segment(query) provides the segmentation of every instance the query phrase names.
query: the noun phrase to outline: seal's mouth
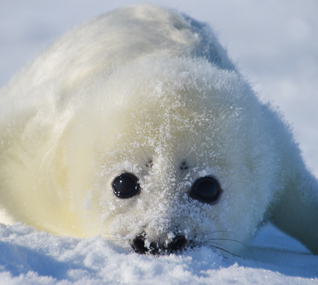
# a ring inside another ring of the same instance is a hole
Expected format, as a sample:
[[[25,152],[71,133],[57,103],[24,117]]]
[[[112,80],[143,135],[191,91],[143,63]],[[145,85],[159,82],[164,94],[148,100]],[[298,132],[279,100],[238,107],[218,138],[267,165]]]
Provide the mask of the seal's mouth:
[[[184,250],[186,247],[188,243],[187,239],[184,235],[178,234],[173,238],[170,240],[166,240],[164,243],[156,241],[149,241],[147,238],[145,233],[142,233],[134,238],[134,239],[130,241],[132,248],[134,249],[136,253],[143,254],[161,255],[168,254]]]

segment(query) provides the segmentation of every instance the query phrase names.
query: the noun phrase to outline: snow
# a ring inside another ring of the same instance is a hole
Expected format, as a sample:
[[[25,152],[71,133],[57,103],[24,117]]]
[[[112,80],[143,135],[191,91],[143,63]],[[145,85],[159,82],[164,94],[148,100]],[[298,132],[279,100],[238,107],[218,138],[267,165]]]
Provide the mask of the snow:
[[[198,284],[310,284],[317,284],[317,274],[318,266],[317,257],[312,255],[297,242],[279,232],[269,225],[259,233],[249,250],[254,259],[234,257],[225,257],[209,248],[205,247],[189,250],[183,253],[157,257],[140,255],[123,250],[111,242],[98,237],[83,239],[56,236],[43,232],[38,232],[31,228],[20,224],[16,224],[12,226],[0,226],[0,234],[1,238],[0,247],[0,284],[104,284]],[[280,243],[275,242],[279,239]]]
[[[218,252],[206,247],[192,249],[180,254],[156,257],[138,255],[120,247],[115,242],[97,237],[86,239],[56,236],[41,232],[20,224],[9,226],[0,225],[0,284],[141,284],[318,284],[318,257],[312,255],[301,244],[269,225],[261,229],[242,257],[224,257]],[[318,178],[318,134],[316,130],[318,123],[317,109],[318,96],[315,96],[318,89],[318,4],[317,0],[291,1],[232,0],[218,1],[163,0],[161,1],[146,1],[176,8],[199,20],[209,22],[217,33],[222,44],[226,46],[230,56],[248,79],[264,101],[270,100],[280,107],[287,120],[293,124],[296,138],[300,143],[308,167]],[[73,26],[88,18],[121,6],[135,3],[128,0],[114,1],[28,0],[0,1],[0,86],[2,86],[24,65],[51,42]]]

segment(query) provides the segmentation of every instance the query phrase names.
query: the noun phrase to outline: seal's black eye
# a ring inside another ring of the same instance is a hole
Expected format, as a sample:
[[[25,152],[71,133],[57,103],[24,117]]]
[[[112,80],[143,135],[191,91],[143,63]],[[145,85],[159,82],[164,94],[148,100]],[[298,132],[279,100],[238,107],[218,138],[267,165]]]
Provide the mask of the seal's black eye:
[[[138,178],[134,175],[130,173],[122,173],[122,174],[116,177],[111,184],[115,195],[120,198],[130,198],[138,194],[140,189],[140,186],[138,182]]]
[[[205,176],[207,177],[202,177],[196,180],[192,186],[189,195],[192,198],[204,203],[212,204],[216,203],[222,192],[220,185],[216,179],[210,176]]]

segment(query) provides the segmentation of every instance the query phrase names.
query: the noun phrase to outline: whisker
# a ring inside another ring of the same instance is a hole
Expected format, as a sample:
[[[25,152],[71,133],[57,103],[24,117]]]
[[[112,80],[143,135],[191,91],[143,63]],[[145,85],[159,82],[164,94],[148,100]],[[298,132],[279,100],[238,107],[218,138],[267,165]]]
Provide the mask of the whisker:
[[[147,163],[149,163],[147,161],[143,161],[139,159],[136,160],[144,167],[147,167]]]
[[[117,239],[113,238],[107,238],[107,241],[114,241],[118,242],[119,241],[124,241],[122,239],[118,239],[117,237]]]
[[[208,244],[212,244],[213,247],[216,247],[214,245],[218,246],[222,246],[222,244],[218,242],[212,241],[207,241]],[[202,244],[203,246],[203,243]]]
[[[106,240],[115,241],[120,241],[123,239],[116,237],[110,236],[102,235],[102,237],[108,239]]]
[[[220,246],[219,243],[210,243],[209,245],[214,248],[217,249],[218,249],[227,253],[233,256],[235,256],[241,258],[241,256],[232,252],[229,250],[225,248]]]
[[[217,239],[212,239],[212,241],[216,240],[217,241],[230,241],[238,243],[244,246],[246,249],[251,250],[247,245],[242,242],[236,240],[224,238],[215,238]]]
[[[222,233],[231,233],[231,231],[216,231],[214,232],[215,231],[211,232],[200,233],[200,235],[204,236],[205,235],[213,234]]]
[[[151,159],[151,158],[147,153],[141,144],[140,147],[144,153],[147,159],[147,160]]]
[[[102,236],[109,238],[114,238],[120,240],[124,237],[119,233],[115,232],[106,232],[108,233],[103,233]],[[118,236],[119,234],[119,238]]]
[[[248,250],[251,251],[251,248],[249,247],[244,243],[238,240],[233,239],[229,238],[217,237],[211,237],[207,242],[224,241],[229,241],[237,243],[243,246]],[[210,232],[200,233],[199,237],[200,236],[204,237],[205,236],[212,235],[220,233],[231,233],[231,231],[217,231],[215,232]]]
[[[233,256],[235,256],[240,258],[240,256],[234,253],[230,252],[230,251],[223,248],[216,246],[212,246],[215,248],[225,252]]]
[[[190,155],[193,151],[197,144],[199,140],[199,137],[198,137],[195,142],[193,146],[192,146],[190,150],[186,156],[185,160],[187,160]]]

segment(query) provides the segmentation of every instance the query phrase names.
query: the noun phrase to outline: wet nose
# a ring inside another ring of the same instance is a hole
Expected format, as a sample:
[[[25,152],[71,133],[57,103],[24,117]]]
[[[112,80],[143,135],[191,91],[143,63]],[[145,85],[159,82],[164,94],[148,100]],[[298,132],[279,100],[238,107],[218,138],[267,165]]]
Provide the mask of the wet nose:
[[[187,243],[187,239],[184,235],[178,234],[167,244],[162,244],[158,242],[153,241],[147,244],[146,243],[146,239],[145,235],[141,235],[137,236],[132,240],[131,245],[132,247],[137,253],[142,254],[150,253],[154,255],[159,254],[166,254],[173,253],[177,251],[180,251],[184,249]]]

